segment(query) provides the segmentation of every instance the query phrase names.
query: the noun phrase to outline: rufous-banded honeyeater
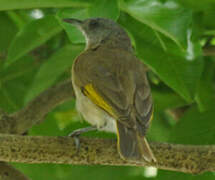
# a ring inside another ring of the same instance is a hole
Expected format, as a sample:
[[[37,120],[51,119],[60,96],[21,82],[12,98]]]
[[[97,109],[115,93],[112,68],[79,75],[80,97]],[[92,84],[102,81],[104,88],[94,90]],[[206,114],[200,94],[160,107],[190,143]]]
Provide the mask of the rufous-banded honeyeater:
[[[72,82],[76,97],[76,105],[78,110],[82,115],[84,119],[92,125],[97,127],[98,130],[117,133],[118,145],[118,150],[120,155],[123,159],[137,162],[143,160],[151,162],[156,160],[145,137],[148,128],[153,115],[153,103],[150,88],[146,74],[146,68],[142,62],[135,57],[130,40],[126,32],[116,23],[110,19],[100,18],[92,18],[81,21],[76,19],[65,19],[63,20],[78,27],[82,32],[86,39],[86,49],[75,59],[72,69]]]

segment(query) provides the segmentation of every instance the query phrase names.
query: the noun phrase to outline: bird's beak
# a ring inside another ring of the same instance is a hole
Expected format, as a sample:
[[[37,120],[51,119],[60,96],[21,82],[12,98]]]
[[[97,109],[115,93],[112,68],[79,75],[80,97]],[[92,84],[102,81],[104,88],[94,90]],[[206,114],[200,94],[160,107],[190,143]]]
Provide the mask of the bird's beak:
[[[65,22],[70,23],[76,26],[81,27],[81,26],[83,23],[83,21],[77,19],[71,18],[67,18],[62,20]]]

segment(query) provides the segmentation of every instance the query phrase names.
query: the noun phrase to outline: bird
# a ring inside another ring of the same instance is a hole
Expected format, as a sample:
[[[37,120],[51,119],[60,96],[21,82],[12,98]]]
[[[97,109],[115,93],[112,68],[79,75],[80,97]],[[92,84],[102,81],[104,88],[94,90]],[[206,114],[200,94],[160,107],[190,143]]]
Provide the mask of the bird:
[[[110,19],[104,18],[90,18],[82,20],[71,18],[65,18],[64,21],[78,28],[83,34],[86,40],[86,45],[85,49],[75,60],[72,66],[72,83],[76,98],[76,108],[87,122],[92,125],[92,129],[96,129],[100,131],[105,131],[115,133],[117,136],[117,147],[120,157],[125,160],[137,162],[147,161],[148,162],[156,162],[156,159],[145,137],[153,115],[153,102],[149,83],[146,76],[147,69],[145,65],[136,57],[129,37],[125,30],[117,23]],[[83,132],[79,130],[75,132]]]

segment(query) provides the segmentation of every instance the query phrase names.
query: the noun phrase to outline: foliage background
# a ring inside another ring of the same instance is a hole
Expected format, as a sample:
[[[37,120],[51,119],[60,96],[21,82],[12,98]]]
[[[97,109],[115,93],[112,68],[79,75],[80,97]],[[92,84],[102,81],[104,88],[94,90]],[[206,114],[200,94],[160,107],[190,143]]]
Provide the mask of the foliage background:
[[[10,113],[17,111],[22,108],[30,101],[43,91],[53,85],[70,77],[70,70],[74,59],[84,48],[84,39],[81,33],[73,27],[61,21],[62,18],[69,17],[84,19],[90,17],[104,17],[113,19],[125,28],[131,38],[137,57],[143,61],[150,69],[148,74],[152,89],[155,106],[155,113],[151,128],[148,134],[148,139],[155,141],[186,144],[215,144],[215,128],[214,124],[215,110],[215,93],[214,89],[215,75],[215,61],[213,56],[205,56],[205,49],[212,49],[215,45],[215,0],[200,1],[192,0],[93,0],[86,1],[82,0],[0,0],[0,107]],[[161,180],[174,179],[202,179],[209,180],[215,178],[215,173],[207,173],[195,176],[181,173],[159,170],[154,177],[147,178],[145,168],[131,167],[85,166],[59,165],[50,164],[34,165],[14,163],[17,168],[34,180],[53,179],[59,180],[80,179],[157,179]],[[84,122],[80,122],[80,118],[75,109],[74,100],[58,107],[49,114],[44,122],[34,127],[29,131],[29,135],[64,136],[73,130],[88,125]],[[116,137],[113,135],[100,132],[86,134],[86,136],[95,136],[107,138]],[[180,116],[175,113],[175,109],[181,111]]]

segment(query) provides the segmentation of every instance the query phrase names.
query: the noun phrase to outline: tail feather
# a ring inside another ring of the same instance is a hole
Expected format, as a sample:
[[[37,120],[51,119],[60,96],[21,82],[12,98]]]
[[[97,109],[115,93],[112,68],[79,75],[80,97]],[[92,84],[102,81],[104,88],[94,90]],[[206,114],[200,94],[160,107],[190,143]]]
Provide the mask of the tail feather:
[[[137,161],[141,161],[143,158],[145,161],[152,162],[152,161],[156,162],[156,159],[145,137],[140,135],[139,134],[139,133],[134,131],[133,129],[129,129],[119,122],[117,122],[117,128],[118,134],[117,132],[118,138],[118,149],[121,157],[126,160]]]

